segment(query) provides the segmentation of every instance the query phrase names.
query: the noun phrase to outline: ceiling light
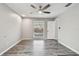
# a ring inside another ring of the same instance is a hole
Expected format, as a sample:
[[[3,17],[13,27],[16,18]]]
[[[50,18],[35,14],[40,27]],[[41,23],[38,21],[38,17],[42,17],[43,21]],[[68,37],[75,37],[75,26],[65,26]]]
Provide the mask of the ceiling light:
[[[43,13],[41,12],[43,11],[38,11],[39,14]]]

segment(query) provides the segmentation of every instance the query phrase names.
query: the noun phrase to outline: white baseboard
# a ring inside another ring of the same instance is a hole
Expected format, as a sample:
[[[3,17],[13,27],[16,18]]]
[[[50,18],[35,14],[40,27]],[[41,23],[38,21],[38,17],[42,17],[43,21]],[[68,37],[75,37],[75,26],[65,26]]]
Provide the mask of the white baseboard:
[[[32,40],[34,38],[22,38],[22,40]]]
[[[67,45],[60,41],[59,42],[59,43],[70,49],[76,53],[79,54],[79,51],[76,50]]]
[[[21,41],[22,40],[18,40],[18,41],[5,50],[1,53],[0,52],[0,56],[6,52],[10,49]]]

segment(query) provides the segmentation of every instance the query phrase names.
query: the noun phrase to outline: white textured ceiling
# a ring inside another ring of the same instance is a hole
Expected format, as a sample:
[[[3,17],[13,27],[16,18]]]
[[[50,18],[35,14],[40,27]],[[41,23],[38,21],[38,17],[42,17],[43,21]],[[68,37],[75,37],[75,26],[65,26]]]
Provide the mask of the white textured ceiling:
[[[48,18],[52,18],[64,12],[68,7],[63,7],[68,3],[53,3],[49,4],[52,5],[47,9],[46,10],[46,11],[50,11],[52,13],[48,14],[44,14],[46,13],[39,14],[38,12],[34,12],[37,10],[33,8],[30,6],[32,4],[36,6],[38,9],[39,5],[42,5],[43,7],[49,3],[8,3],[5,5],[9,5],[7,6],[9,7],[15,11],[22,16],[27,17],[37,17]],[[30,13],[33,12],[32,14]]]

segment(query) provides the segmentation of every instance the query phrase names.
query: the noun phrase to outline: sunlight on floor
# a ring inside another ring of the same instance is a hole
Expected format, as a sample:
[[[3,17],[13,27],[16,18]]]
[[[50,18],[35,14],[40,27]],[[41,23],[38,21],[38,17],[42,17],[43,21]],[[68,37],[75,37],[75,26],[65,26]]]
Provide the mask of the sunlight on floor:
[[[34,40],[33,43],[33,51],[34,55],[38,55],[43,53],[44,51],[44,40]],[[43,52],[42,53],[42,51],[43,51]]]

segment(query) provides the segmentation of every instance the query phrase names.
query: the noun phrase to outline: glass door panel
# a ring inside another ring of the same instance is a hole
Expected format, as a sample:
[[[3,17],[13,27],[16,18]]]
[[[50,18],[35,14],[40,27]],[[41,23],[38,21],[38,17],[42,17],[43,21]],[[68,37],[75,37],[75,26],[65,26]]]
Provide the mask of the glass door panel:
[[[44,39],[44,35],[45,37],[44,32],[45,28],[44,30],[45,24],[45,22],[44,21],[40,21],[36,20],[38,21],[33,21],[33,38],[36,39]]]

